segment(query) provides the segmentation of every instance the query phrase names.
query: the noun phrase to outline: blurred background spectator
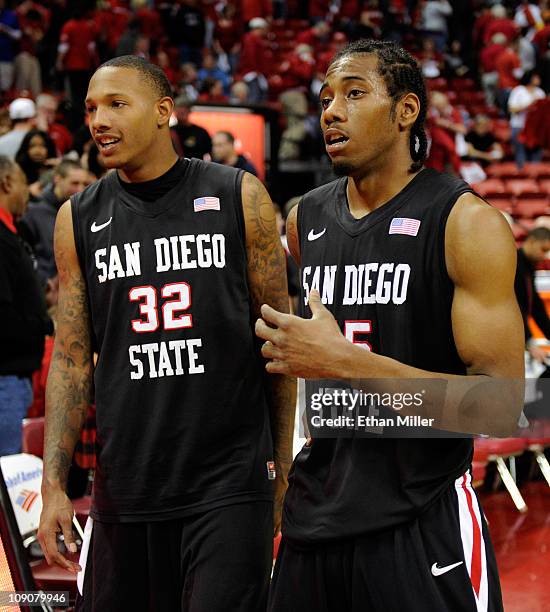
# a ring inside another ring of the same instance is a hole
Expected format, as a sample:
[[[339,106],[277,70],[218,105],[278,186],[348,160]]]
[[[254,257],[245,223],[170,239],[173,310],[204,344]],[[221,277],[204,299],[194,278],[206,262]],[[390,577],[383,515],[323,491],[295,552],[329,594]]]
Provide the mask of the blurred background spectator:
[[[25,211],[28,198],[28,188],[26,178],[20,167],[6,156],[0,156],[0,287],[0,313],[3,323],[0,332],[0,435],[0,456],[21,452],[22,422],[32,401],[31,375],[40,366],[43,353],[45,335],[53,333],[53,325],[47,314],[43,293],[35,274],[33,259],[17,233],[15,222]]]
[[[43,287],[47,286],[48,281],[57,275],[57,270],[54,256],[53,239],[56,215],[61,205],[71,196],[83,190],[90,182],[88,173],[78,162],[69,159],[61,161],[53,171],[52,179],[43,190],[40,199],[29,204],[26,214],[21,219],[18,226],[19,232],[23,238],[32,248],[37,260],[37,273]]]
[[[29,189],[32,197],[37,198],[42,188],[38,186],[39,180],[43,175],[51,170],[57,165],[58,161],[55,145],[49,135],[44,131],[33,129],[26,133],[23,139],[20,147],[16,155],[15,159],[25,174],[29,185]]]
[[[174,144],[177,151],[183,156],[190,158],[204,159],[211,156],[212,149],[212,143],[211,138],[206,129],[192,123],[189,118],[193,102],[185,97],[180,97],[175,100],[175,106],[174,113],[177,121],[172,127],[172,135]]]
[[[251,161],[247,159],[244,155],[238,154],[235,148],[235,137],[231,132],[223,131],[219,131],[212,137],[212,160],[218,163],[231,166],[242,169],[256,176],[258,174],[256,169]]]
[[[522,168],[526,161],[540,161],[542,158],[542,149],[538,147],[534,149],[527,148],[522,141],[521,133],[525,127],[527,114],[528,109],[537,101],[545,98],[545,93],[540,87],[541,80],[538,74],[534,72],[528,72],[523,75],[519,85],[512,90],[508,99],[508,109],[510,114],[511,136],[515,160],[518,168]]]
[[[0,155],[5,155],[14,159],[26,134],[36,125],[36,106],[34,102],[26,98],[16,98],[9,106],[9,117],[12,125],[11,129],[0,138]]]

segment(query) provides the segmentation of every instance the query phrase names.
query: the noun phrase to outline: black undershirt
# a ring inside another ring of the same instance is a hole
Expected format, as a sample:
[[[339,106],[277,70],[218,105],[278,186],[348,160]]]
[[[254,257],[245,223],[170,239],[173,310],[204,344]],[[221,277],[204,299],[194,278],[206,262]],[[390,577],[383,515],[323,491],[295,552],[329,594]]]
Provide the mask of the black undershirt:
[[[185,171],[188,163],[187,159],[178,159],[172,167],[164,174],[152,180],[141,182],[132,183],[123,181],[117,173],[119,183],[125,191],[143,201],[150,202],[154,202],[170,191],[179,182]]]

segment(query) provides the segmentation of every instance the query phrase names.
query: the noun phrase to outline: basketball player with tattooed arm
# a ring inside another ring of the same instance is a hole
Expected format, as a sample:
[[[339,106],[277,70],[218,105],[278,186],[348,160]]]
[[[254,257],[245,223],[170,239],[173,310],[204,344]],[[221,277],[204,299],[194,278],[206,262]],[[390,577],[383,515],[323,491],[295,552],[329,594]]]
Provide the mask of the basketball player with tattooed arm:
[[[59,319],[47,389],[43,509],[38,537],[48,560],[78,574],[77,611],[120,612],[124,610],[215,612],[266,610],[274,531],[278,532],[287,472],[290,466],[295,396],[293,380],[281,375],[269,381],[253,326],[264,301],[281,311],[288,311],[285,264],[270,197],[258,179],[239,170],[194,159],[178,159],[170,141],[169,122],[173,107],[169,83],[160,69],[135,56],[122,56],[103,64],[91,78],[86,101],[91,133],[106,167],[115,170],[61,206],[55,230],[55,249],[60,280]],[[73,450],[92,397],[97,408],[97,462],[92,505],[79,566],[57,550],[55,535],[60,529],[69,550],[76,549],[71,527],[73,507],[64,490]],[[99,355],[94,369],[92,353]]]
[[[423,389],[431,401],[408,408],[380,403],[375,409],[392,414],[379,426],[356,427],[315,431],[317,420],[307,417],[311,438],[293,461],[283,512],[283,537],[273,578],[268,609],[272,612],[480,612],[502,611],[498,573],[486,523],[471,483],[472,440],[468,433],[511,435],[522,411],[523,359],[522,319],[514,296],[515,245],[505,219],[457,178],[422,168],[426,153],[424,126],[427,102],[424,82],[415,60],[394,43],[360,40],[339,52],[330,65],[320,92],[321,124],[334,170],[340,178],[305,195],[288,220],[287,234],[294,257],[301,262],[301,300],[304,318],[278,312],[265,304],[255,332],[263,339],[268,372],[306,378],[306,401],[320,414],[310,390],[328,379],[325,390],[340,384],[366,396],[370,385],[379,390]],[[383,435],[406,418],[423,419],[417,436],[403,426],[400,435]],[[472,392],[459,397],[462,388]]]

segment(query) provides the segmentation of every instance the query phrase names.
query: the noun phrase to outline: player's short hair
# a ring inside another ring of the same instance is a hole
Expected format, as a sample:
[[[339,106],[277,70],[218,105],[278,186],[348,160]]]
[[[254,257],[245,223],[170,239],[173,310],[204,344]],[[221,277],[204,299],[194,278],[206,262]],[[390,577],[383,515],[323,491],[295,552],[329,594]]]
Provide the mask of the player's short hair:
[[[66,178],[71,170],[79,170],[83,169],[82,165],[79,162],[72,159],[64,159],[54,168],[53,176],[59,176],[63,178]]]
[[[234,144],[235,140],[235,138],[232,133],[228,131],[221,130],[216,133],[219,134],[224,135],[229,143]]]
[[[159,67],[151,63],[140,57],[132,55],[124,55],[109,60],[100,65],[96,72],[105,67],[115,67],[132,69],[138,71],[147,81],[158,95],[160,97],[172,97],[173,94],[171,86],[163,70]]]
[[[426,87],[420,67],[415,59],[406,51],[395,42],[361,39],[348,45],[336,54],[331,63],[347,56],[361,54],[375,54],[378,60],[378,72],[385,82],[389,96],[392,100],[392,113],[395,113],[396,104],[408,93],[414,93],[420,100],[420,110],[417,118],[410,131],[410,154],[413,161],[410,170],[414,172],[420,170],[427,156],[427,139],[424,125],[426,117],[428,102]]]
[[[550,241],[550,229],[546,227],[538,227],[529,231],[527,235],[527,239],[530,239],[538,241]]]

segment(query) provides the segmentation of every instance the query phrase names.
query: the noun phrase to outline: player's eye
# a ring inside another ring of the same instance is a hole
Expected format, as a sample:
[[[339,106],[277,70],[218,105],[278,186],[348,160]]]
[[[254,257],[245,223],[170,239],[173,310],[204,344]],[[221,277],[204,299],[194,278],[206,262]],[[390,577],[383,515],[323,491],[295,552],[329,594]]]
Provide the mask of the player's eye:
[[[364,91],[357,89],[353,89],[348,93],[349,97],[354,97],[352,98],[359,97],[365,93]]]
[[[320,103],[321,107],[323,110],[327,109],[330,104],[332,100],[329,98],[328,98],[324,97],[326,98],[321,98]]]
[[[89,115],[90,114],[96,110],[96,108],[92,106],[88,106],[87,108],[86,106],[86,111]]]
[[[122,102],[117,101],[113,101],[112,103],[112,107],[115,108],[120,108],[122,107],[126,105]]]

